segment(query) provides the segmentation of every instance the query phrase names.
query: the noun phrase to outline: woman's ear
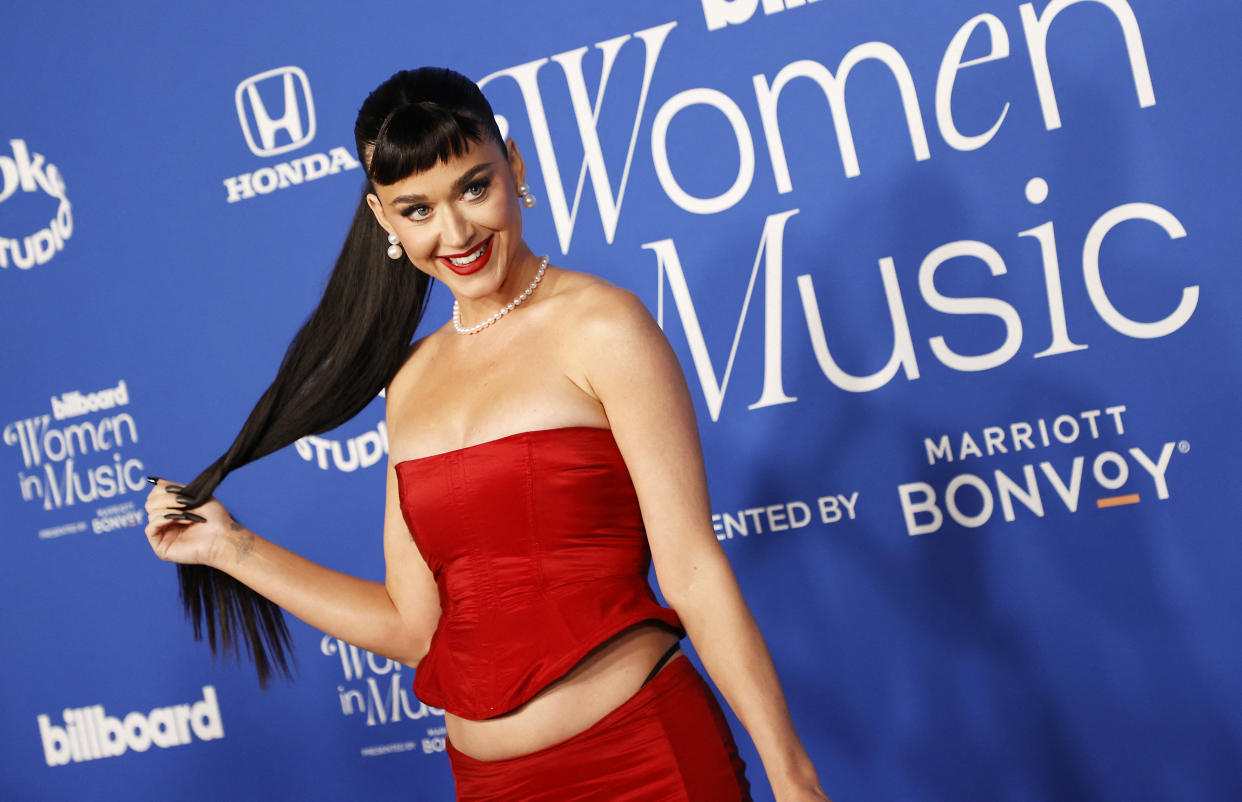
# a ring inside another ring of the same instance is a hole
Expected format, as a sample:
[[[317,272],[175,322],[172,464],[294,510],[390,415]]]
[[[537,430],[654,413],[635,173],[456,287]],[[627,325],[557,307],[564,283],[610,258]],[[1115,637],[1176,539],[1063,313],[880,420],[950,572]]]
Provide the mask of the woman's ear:
[[[373,193],[367,193],[366,198],[368,205],[380,226],[389,234],[395,233],[392,227],[388,222],[386,218],[385,211],[377,195]]]
[[[507,158],[510,169],[515,181],[518,186],[525,184],[525,167],[523,159],[514,140],[510,137],[506,143]]]

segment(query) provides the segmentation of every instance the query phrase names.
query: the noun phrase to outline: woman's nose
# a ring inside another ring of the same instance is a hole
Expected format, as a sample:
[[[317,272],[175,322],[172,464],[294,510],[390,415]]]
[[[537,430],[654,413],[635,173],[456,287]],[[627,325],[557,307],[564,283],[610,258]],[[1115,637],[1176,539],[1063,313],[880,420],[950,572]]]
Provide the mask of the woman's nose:
[[[461,251],[472,245],[473,228],[465,217],[451,208],[441,216],[443,226],[441,234],[442,244],[445,248],[456,253]]]

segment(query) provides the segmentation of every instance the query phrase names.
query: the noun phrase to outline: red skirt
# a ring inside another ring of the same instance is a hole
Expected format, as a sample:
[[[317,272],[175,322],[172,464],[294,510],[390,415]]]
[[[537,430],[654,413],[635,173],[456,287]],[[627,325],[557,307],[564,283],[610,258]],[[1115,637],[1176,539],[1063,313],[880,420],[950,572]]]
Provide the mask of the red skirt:
[[[457,751],[450,743],[445,744],[454,775],[458,802],[522,801],[527,802],[571,802],[590,800],[614,802],[750,802],[751,798],[743,763],[717,699],[687,658],[677,657],[629,699],[590,728],[559,743],[523,756],[493,761],[481,761]]]

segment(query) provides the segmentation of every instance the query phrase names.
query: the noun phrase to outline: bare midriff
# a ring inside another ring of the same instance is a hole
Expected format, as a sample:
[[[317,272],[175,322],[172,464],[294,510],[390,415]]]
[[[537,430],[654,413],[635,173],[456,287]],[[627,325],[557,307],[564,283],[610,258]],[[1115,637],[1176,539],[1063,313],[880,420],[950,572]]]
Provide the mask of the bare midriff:
[[[627,629],[598,646],[564,676],[516,709],[498,717],[475,721],[445,713],[447,735],[454,748],[468,756],[484,761],[501,760],[531,753],[556,744],[588,729],[636,693],[653,667],[678,638],[668,629],[656,623],[643,623]]]

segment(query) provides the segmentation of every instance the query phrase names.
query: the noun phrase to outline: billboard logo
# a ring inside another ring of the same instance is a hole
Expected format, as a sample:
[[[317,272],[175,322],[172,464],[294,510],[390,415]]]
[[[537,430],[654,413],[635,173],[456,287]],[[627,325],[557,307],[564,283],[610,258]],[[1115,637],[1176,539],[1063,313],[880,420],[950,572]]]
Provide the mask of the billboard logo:
[[[64,392],[59,399],[54,396],[50,398],[54,417],[58,420],[82,415],[119,406],[129,405],[128,389],[125,381],[121,380],[115,388],[108,388],[97,392],[84,395],[79,391]]]
[[[751,19],[760,5],[760,0],[701,0],[708,30],[718,30],[729,25],[739,25]],[[762,0],[762,7],[765,14],[769,15],[818,1],[820,0]]]
[[[266,71],[245,79],[236,87],[235,100],[239,120],[249,148],[256,156],[269,157],[293,150],[308,144],[314,137],[316,130],[314,107],[308,79],[304,71],[295,66],[287,66]],[[259,85],[266,82],[268,86],[279,83],[283,100],[283,108],[278,116],[271,114],[272,110],[260,95]],[[285,132],[291,141],[277,145],[277,134],[281,131]]]
[[[161,749],[189,744],[195,740],[206,741],[224,738],[224,733],[220,711],[214,686],[202,686],[203,700],[152,709],[148,713],[132,712],[122,716],[111,716],[99,705],[63,710],[63,726],[53,723],[48,715],[37,715],[37,721],[47,766],[58,766],[123,755],[126,751],[145,752],[153,745]]]

